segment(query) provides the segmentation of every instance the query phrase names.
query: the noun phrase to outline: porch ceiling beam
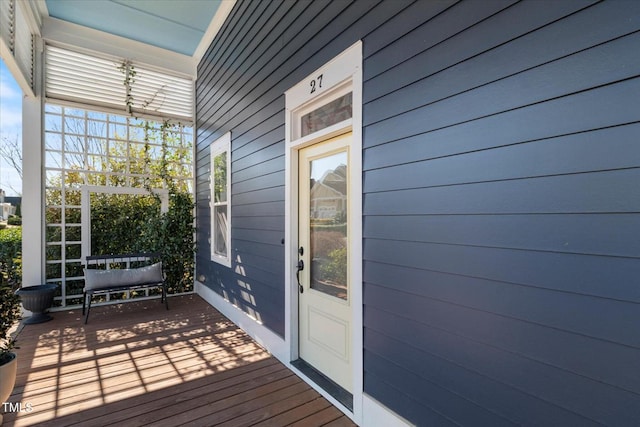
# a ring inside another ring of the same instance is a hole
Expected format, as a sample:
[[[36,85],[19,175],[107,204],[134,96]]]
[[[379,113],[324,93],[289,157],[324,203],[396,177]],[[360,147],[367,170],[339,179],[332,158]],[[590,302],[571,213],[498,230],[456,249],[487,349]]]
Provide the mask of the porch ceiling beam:
[[[189,56],[104,32],[46,16],[43,20],[42,35],[44,40],[68,46],[73,46],[91,52],[100,52],[112,56],[123,58],[157,67],[188,77],[195,78],[197,64],[194,58]]]

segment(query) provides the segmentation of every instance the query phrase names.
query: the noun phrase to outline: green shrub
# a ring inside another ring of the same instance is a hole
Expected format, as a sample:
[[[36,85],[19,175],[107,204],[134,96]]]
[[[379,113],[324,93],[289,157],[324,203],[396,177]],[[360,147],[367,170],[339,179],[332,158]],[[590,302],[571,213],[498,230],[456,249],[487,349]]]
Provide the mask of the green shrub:
[[[2,230],[6,228],[7,228],[7,224],[3,223],[0,223],[0,230]]]
[[[0,366],[11,360],[11,351],[15,346],[15,339],[8,334],[13,325],[19,318],[21,313],[20,304],[20,299],[16,294],[12,286],[4,279],[2,274],[0,274]]]
[[[7,285],[15,289],[20,287],[22,276],[22,262],[21,258],[22,240],[22,227],[13,227],[0,230],[0,273],[5,280]]]
[[[160,201],[150,195],[144,196],[97,194],[93,194],[91,201],[91,254],[124,254],[150,250],[140,243],[141,235],[147,230],[147,224],[160,215]]]
[[[193,216],[194,203],[191,195],[187,193],[171,193],[169,203],[169,212],[160,213],[160,201],[155,196],[135,197],[108,196],[91,198],[91,254],[119,254],[143,252],[159,252],[163,260],[163,266],[170,292],[175,293],[190,291],[193,287],[194,252],[195,246],[193,237],[194,233]]]
[[[321,266],[320,273],[323,280],[327,280],[339,284],[347,284],[347,251],[346,247],[341,247],[343,248],[333,250],[329,254],[329,262]]]
[[[148,219],[139,243],[143,249],[162,254],[164,272],[167,276],[169,291],[173,293],[193,290],[194,256],[195,251],[194,232],[194,204],[192,196],[188,193],[174,193],[170,195],[169,211]]]
[[[13,215],[9,217],[7,223],[9,225],[15,225],[17,226],[22,225],[22,218],[18,216]]]

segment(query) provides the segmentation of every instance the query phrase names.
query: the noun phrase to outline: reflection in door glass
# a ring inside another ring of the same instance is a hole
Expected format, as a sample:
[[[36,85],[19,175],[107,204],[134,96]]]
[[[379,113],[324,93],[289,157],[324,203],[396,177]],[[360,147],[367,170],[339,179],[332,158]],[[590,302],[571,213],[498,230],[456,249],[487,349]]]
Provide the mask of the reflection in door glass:
[[[311,279],[310,288],[346,300],[348,296],[348,288],[347,273],[348,269],[347,240],[347,182],[347,152],[342,152],[310,161],[311,176],[310,181],[310,207]]]
[[[352,93],[350,92],[320,107],[301,117],[301,136],[303,137],[310,134],[340,122],[348,119],[352,117]]]

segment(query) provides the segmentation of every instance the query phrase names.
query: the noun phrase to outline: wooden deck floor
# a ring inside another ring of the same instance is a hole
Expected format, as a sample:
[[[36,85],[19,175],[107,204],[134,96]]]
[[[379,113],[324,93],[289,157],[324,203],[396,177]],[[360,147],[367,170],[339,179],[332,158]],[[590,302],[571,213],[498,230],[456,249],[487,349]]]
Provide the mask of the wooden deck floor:
[[[18,337],[18,375],[15,388],[9,402],[22,405],[22,411],[5,413],[4,426],[48,425],[53,426],[139,426],[143,425],[166,426],[192,425],[201,426],[324,426],[354,426],[350,420],[257,344],[240,329],[195,294],[170,298],[169,312],[156,300],[92,308],[89,325],[84,325],[80,310],[53,313],[54,320],[42,324],[24,326]]]

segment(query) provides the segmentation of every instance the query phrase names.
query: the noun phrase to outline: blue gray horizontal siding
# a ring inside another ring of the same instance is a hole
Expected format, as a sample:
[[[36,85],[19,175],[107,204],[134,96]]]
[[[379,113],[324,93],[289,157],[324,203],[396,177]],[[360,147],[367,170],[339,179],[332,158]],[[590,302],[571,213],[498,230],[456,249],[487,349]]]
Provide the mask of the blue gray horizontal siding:
[[[204,277],[206,285],[248,313],[260,318],[265,326],[280,335],[284,335],[284,167],[285,134],[284,92],[314,70],[324,64],[366,34],[376,29],[389,17],[405,8],[412,1],[402,0],[397,2],[363,1],[279,1],[261,2],[239,1],[198,67],[198,78],[196,87],[197,123],[197,198],[198,202],[197,235],[198,241],[197,274]],[[209,145],[228,130],[232,136],[232,228],[231,239],[233,264],[230,269],[210,261],[209,175],[210,171]]]
[[[532,424],[537,425],[636,425],[640,420],[640,245],[637,232],[640,228],[640,56],[632,53],[640,50],[640,8],[629,2],[552,2],[519,2],[492,14],[478,2],[460,2],[419,27],[371,51],[365,60],[364,110],[365,388],[380,400],[408,390],[396,403],[412,421],[429,423],[424,414],[462,425]]]
[[[625,1],[450,1],[389,1],[239,2],[198,70],[198,272],[207,276],[207,285],[247,310],[263,314],[266,326],[283,335],[284,321],[284,92],[357,40],[363,39],[364,279],[364,391],[417,425],[640,425],[640,84],[640,2]],[[232,130],[233,231],[234,266],[230,270],[209,262],[208,145],[227,130]]]

